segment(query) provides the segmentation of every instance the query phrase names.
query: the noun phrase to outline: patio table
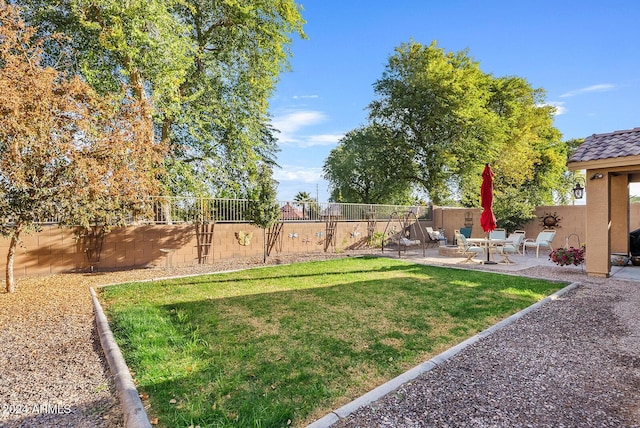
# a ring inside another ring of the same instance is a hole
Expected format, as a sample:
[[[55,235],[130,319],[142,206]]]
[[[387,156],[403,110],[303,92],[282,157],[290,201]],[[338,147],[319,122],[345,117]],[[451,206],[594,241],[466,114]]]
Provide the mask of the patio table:
[[[494,260],[490,260],[491,248],[499,245],[503,245],[509,242],[508,240],[504,239],[475,238],[468,238],[466,242],[471,243],[478,244],[486,249],[487,255],[487,259],[482,263],[487,264],[498,264]]]

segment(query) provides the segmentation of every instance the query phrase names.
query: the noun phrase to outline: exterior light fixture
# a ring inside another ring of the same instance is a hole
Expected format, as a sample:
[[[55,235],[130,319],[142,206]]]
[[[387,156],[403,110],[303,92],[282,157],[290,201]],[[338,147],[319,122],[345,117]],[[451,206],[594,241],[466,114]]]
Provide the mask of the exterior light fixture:
[[[590,178],[590,180],[598,179],[602,179],[604,177],[602,173],[597,173],[593,174]]]
[[[582,199],[584,195],[585,187],[584,189],[585,182],[584,178],[580,177],[576,177],[576,181],[573,189],[573,194],[576,200],[577,199]]]

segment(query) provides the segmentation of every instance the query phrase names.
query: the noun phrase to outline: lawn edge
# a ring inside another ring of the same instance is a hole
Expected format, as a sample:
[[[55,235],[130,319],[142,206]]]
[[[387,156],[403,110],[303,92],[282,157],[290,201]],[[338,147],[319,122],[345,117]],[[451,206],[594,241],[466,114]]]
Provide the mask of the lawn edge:
[[[128,367],[110,329],[107,318],[103,310],[93,287],[89,287],[93,302],[97,330],[99,337],[101,346],[113,377],[115,385],[124,417],[125,425],[128,428],[151,428],[151,425]]]
[[[326,428],[347,417],[359,409],[375,401],[392,392],[408,382],[429,371],[453,357],[464,349],[505,327],[532,311],[560,297],[578,286],[581,282],[574,282],[528,307],[504,319],[492,326],[454,346],[427,361],[420,364],[350,402],[308,425],[307,428]]]

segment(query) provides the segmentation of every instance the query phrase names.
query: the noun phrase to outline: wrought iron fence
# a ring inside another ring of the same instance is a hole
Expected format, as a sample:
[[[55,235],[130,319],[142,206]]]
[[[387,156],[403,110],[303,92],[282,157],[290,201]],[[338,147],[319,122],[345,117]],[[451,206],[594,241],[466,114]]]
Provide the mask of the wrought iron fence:
[[[279,201],[280,211],[280,219],[286,222],[313,221],[323,221],[329,218],[345,221],[387,220],[394,212],[402,214],[410,211],[416,214],[421,219],[432,220],[432,206],[412,206],[367,204],[300,202]],[[154,202],[154,217],[151,222],[157,224],[169,224],[203,222],[247,222],[245,215],[251,201],[246,199],[195,198],[173,197],[155,197]]]
[[[150,202],[152,208],[150,216],[130,218],[128,222],[132,224],[169,224],[222,222],[226,223],[240,223],[247,222],[245,215],[251,201],[246,199],[200,198],[192,197],[153,197]],[[360,204],[325,202],[321,203],[313,202],[301,202],[279,201],[280,211],[280,220],[287,222],[309,222],[324,221],[330,218],[342,221],[377,221],[388,220],[394,212],[401,215],[410,211],[416,214],[419,219],[432,220],[432,206],[415,206]],[[58,223],[59,219],[47,219],[40,223],[45,224],[53,224]],[[12,224],[11,219],[3,219],[2,224]]]

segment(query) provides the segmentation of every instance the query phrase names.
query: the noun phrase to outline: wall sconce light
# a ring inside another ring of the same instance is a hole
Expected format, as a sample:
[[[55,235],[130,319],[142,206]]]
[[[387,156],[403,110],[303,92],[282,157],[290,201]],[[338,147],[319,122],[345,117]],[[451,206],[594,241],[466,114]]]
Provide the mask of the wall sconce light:
[[[590,178],[590,180],[598,179],[602,179],[604,177],[602,173],[597,173],[593,174]]]
[[[580,177],[576,177],[576,181],[573,189],[573,192],[575,199],[582,199],[584,195],[585,185],[586,184],[584,178]]]

